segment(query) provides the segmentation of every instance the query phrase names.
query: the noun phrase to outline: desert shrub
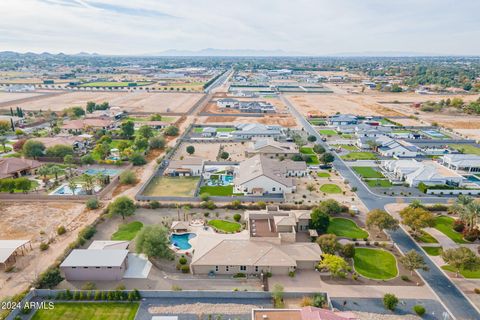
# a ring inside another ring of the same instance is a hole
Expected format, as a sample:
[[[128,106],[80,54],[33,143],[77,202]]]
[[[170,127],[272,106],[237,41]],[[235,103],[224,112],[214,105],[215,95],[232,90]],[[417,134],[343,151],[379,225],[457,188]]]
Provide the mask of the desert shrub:
[[[190,271],[190,269],[188,265],[182,265],[181,269],[182,273],[189,273]]]
[[[91,239],[96,232],[96,231],[95,227],[91,226],[87,226],[79,232],[79,237],[84,239],[87,240]]]
[[[416,305],[413,307],[413,311],[419,316],[423,316],[424,315],[426,311],[425,307],[424,307],[421,305]]]
[[[311,297],[305,296],[303,297],[302,298],[300,302],[300,306],[303,307],[312,306],[313,304],[313,299]]]
[[[130,170],[127,170],[121,173],[119,178],[121,184],[129,185],[130,184],[134,184],[136,181],[136,176],[134,172]]]
[[[49,244],[45,242],[41,242],[39,247],[41,251],[44,251],[48,249],[49,248]]]
[[[403,281],[408,282],[410,281],[410,278],[406,275],[402,275],[401,278]]]
[[[395,309],[399,302],[399,299],[393,294],[388,293],[384,295],[383,299],[383,303],[386,309],[392,311]]]
[[[234,214],[233,219],[237,222],[239,222],[241,218],[241,215],[239,213],[235,213],[237,214]]]
[[[155,201],[151,201],[149,204],[149,207],[152,209],[158,209],[160,207],[160,203],[159,202],[154,200]]]
[[[97,209],[99,207],[99,203],[98,199],[94,198],[89,198],[91,199],[88,199],[86,203],[86,207],[91,210]]]

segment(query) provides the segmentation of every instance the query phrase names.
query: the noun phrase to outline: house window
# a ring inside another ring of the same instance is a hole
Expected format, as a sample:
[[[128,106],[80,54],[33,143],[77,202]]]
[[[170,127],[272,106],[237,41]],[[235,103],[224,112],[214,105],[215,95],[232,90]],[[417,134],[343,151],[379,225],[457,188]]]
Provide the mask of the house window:
[[[217,266],[215,266],[215,271],[218,272],[219,271],[219,267]]]
[[[246,271],[246,266],[240,266],[240,271]]]
[[[226,266],[225,268],[226,272],[229,272],[229,266]]]
[[[274,187],[273,186],[272,191],[276,191],[276,188]]]
[[[255,266],[255,272],[258,272],[259,271],[259,267],[257,266]]]

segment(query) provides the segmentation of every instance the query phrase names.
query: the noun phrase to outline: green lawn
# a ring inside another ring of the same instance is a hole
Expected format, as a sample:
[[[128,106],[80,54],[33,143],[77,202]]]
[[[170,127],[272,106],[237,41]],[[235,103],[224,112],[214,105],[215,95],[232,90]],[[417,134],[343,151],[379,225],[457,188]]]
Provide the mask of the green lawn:
[[[96,81],[98,82],[93,82],[81,84],[80,83],[79,87],[128,87],[130,83],[136,83],[137,86],[141,86],[150,84],[153,82],[120,82]]]
[[[134,221],[132,222],[127,224],[123,224],[119,226],[118,231],[117,231],[111,236],[111,240],[121,241],[130,241],[134,239],[139,231],[143,228],[143,223],[138,221]]]
[[[389,180],[385,179],[369,179],[371,180],[366,180],[367,185],[370,187],[375,187],[388,188],[392,186],[392,184]]]
[[[331,176],[330,173],[326,172],[317,172],[317,176],[323,178],[327,178]]]
[[[415,238],[418,242],[425,243],[438,243],[438,242],[433,236],[428,233],[424,231],[422,231],[420,235]]]
[[[358,226],[353,220],[344,218],[331,218],[329,226],[326,233],[331,233],[336,235],[339,237],[354,239],[352,238],[361,239],[368,238],[369,234],[364,230],[358,227]]]
[[[320,164],[320,162],[317,156],[315,155],[309,155],[309,157],[306,162],[307,164],[312,165],[316,165]]]
[[[378,159],[377,155],[371,152],[351,152],[351,153],[342,156],[340,157],[344,160],[351,160],[349,161],[358,160],[374,160]]]
[[[439,246],[435,247],[423,246],[422,247],[428,255],[433,256],[438,256],[440,255],[442,251],[442,247]]]
[[[233,185],[230,185],[226,186],[204,186],[200,187],[200,194],[208,193],[211,196],[230,196],[234,195],[233,192]]]
[[[320,126],[326,125],[326,121],[324,120],[314,119],[312,119],[308,121],[313,125]]]
[[[216,219],[214,220],[210,220],[207,224],[218,230],[228,233],[232,233],[240,231],[242,227],[240,223],[223,220]]]
[[[443,233],[456,243],[461,244],[470,243],[463,239],[463,235],[460,233],[453,230],[453,224],[455,220],[453,218],[445,216],[439,216],[435,218],[435,228]]]
[[[337,135],[337,132],[335,130],[329,129],[323,129],[319,130],[319,132],[321,135],[331,135],[329,136]]]
[[[325,184],[320,187],[320,191],[324,192],[325,193],[331,193],[329,194],[338,193],[342,193],[342,192],[341,188],[337,185],[333,184]]]
[[[382,173],[375,169],[371,167],[363,167],[360,166],[356,167],[352,167],[353,172],[354,171],[359,175],[364,178],[384,178],[384,176]]]
[[[357,151],[358,149],[359,148],[353,145],[341,144],[336,144],[332,146],[336,148],[341,148],[348,151]]]
[[[398,275],[398,271],[395,257],[389,252],[381,249],[359,248],[355,248],[354,265],[355,271],[366,278],[385,280],[394,278]]]
[[[476,147],[472,145],[466,144],[449,144],[449,147],[459,150],[464,150],[462,151],[466,154],[471,154],[480,155],[480,148]]]
[[[306,147],[304,146],[300,148],[300,153],[305,154],[310,154],[308,155],[312,154],[312,155],[316,153],[314,152],[312,147]]]
[[[468,270],[461,269],[460,272],[461,275],[465,278],[472,279],[476,279],[480,278],[480,269],[472,271]],[[453,273],[456,273],[456,269],[453,267],[449,265],[445,265],[441,267],[444,270],[449,271]]]
[[[79,303],[75,302],[69,303],[64,303],[54,302],[54,309],[39,309],[32,318],[32,320],[114,320],[133,320],[139,307],[139,303],[119,303],[107,302],[97,303],[93,302],[85,303]]]

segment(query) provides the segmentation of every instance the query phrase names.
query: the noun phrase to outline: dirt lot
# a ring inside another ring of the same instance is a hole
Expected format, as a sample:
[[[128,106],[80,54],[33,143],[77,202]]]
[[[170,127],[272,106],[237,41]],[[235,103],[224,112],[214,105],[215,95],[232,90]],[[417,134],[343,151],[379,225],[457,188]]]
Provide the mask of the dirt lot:
[[[392,120],[396,121],[395,122],[400,124],[404,126],[414,126],[412,127],[419,126],[423,126],[427,125],[423,122],[419,120],[410,118],[396,118]]]
[[[176,152],[174,158],[176,161],[182,158],[191,157],[198,157],[207,160],[215,161],[217,157],[220,147],[220,143],[187,143],[183,142],[179,147]],[[193,155],[189,155],[186,151],[187,146],[192,146],[196,149]]]
[[[242,161],[246,159],[245,151],[249,148],[252,148],[252,142],[246,142],[242,144],[241,142],[229,142],[231,143],[226,143],[222,144],[223,148],[223,150],[229,153],[231,161]]]
[[[0,221],[1,239],[26,239],[36,241],[41,241],[50,235],[55,233],[57,227],[61,225],[68,226],[74,219],[80,215],[84,208],[84,205],[80,203],[64,202],[49,202],[45,203],[29,202],[23,202],[19,203],[13,202],[5,202],[0,205],[0,210],[2,213],[2,218]],[[44,232],[46,234],[41,236],[40,232]]]
[[[88,101],[93,101],[98,103],[108,101],[111,106],[116,106],[131,112],[152,112],[164,113],[171,112],[184,113],[190,109],[202,96],[202,94],[174,93],[159,93],[137,92],[73,92],[49,98],[40,99],[19,104],[11,103],[26,110],[46,110],[59,111],[72,106],[85,106]],[[9,109],[11,106],[3,106],[4,109]]]
[[[197,121],[204,124],[222,124],[229,125],[241,123],[261,123],[267,125],[280,125],[286,127],[295,128],[299,127],[296,121],[293,116],[287,115],[267,115],[263,117],[255,117],[225,116],[219,116],[199,117]]]
[[[8,102],[13,101],[20,99],[28,98],[38,96],[42,95],[41,94],[33,92],[4,92],[0,91],[0,103]]]

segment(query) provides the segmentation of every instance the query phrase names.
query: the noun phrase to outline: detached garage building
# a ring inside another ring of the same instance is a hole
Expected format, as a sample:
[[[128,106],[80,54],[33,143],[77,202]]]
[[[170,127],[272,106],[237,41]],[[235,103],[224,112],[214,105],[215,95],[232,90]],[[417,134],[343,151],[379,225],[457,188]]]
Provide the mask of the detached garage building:
[[[127,268],[127,260],[128,250],[81,249],[75,249],[71,253],[59,267],[68,281],[114,281],[121,280]]]

